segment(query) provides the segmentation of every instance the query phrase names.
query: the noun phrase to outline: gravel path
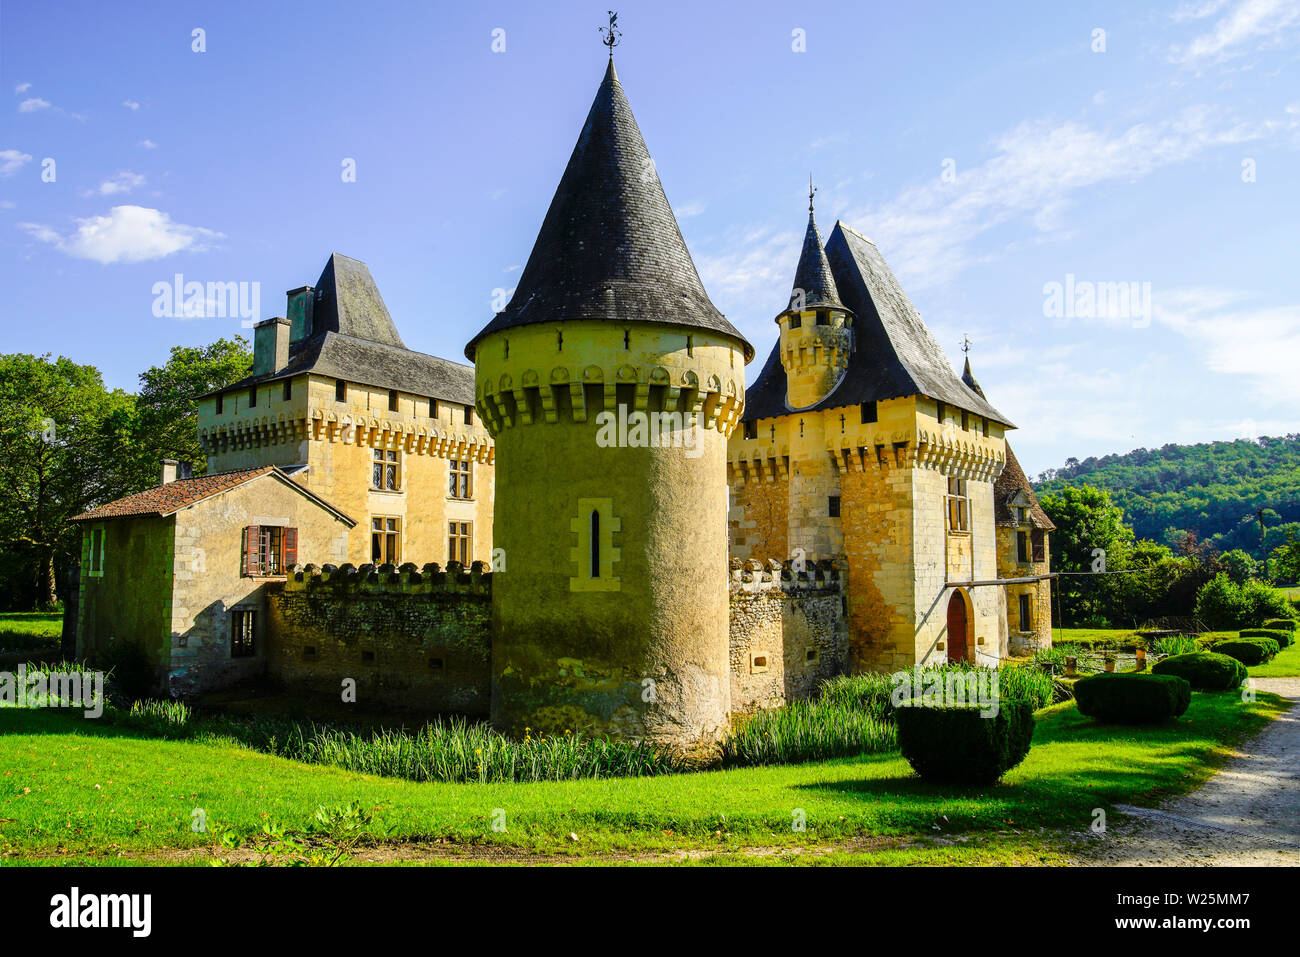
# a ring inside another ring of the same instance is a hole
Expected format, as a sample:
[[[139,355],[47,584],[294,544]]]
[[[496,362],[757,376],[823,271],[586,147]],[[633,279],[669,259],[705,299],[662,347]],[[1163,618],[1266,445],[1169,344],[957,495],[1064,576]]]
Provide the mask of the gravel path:
[[[1238,866],[1243,865],[1300,866],[1300,678],[1254,679],[1255,688],[1292,699],[1292,709],[1277,718],[1259,735],[1242,744],[1242,750],[1199,789],[1167,803],[1157,810],[1119,806],[1125,817],[1113,821],[1106,836],[1090,835],[1080,857],[1083,864],[1153,866],[1186,865]]]

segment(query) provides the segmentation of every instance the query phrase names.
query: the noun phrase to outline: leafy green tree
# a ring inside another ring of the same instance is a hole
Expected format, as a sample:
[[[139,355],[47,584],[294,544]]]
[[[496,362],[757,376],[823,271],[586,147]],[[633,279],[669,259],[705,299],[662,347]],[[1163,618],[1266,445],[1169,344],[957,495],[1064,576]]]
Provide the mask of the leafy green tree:
[[[1263,563],[1258,561],[1243,549],[1234,549],[1219,556],[1219,560],[1222,564],[1226,573],[1234,583],[1240,585],[1251,579],[1260,577],[1263,572]]]
[[[77,364],[68,359],[15,354],[0,356],[0,484],[7,492],[0,499],[0,546],[6,551],[6,568],[27,568],[26,580],[11,585],[9,599],[27,607],[49,607],[55,604],[58,570],[76,553],[79,536],[66,520],[90,506],[122,494],[128,487],[129,442],[134,409],[132,396],[119,390],[106,390],[97,368]]]
[[[252,356],[245,339],[238,336],[232,339],[221,338],[209,345],[200,347],[184,346],[173,347],[165,365],[152,367],[140,374],[140,389],[136,402],[136,448],[141,488],[156,480],[158,464],[164,457],[193,463],[195,475],[205,471],[206,459],[197,438],[197,400],[199,396],[238,381],[251,373]]]
[[[1102,570],[1117,571],[1129,568],[1135,549],[1134,532],[1124,522],[1123,510],[1113,503],[1107,490],[1082,485],[1066,485],[1041,497],[1040,503],[1056,526],[1052,543],[1054,569],[1067,574],[1058,582],[1062,620],[1068,623],[1104,623],[1122,603],[1123,585],[1114,580],[1123,576],[1092,573]]]

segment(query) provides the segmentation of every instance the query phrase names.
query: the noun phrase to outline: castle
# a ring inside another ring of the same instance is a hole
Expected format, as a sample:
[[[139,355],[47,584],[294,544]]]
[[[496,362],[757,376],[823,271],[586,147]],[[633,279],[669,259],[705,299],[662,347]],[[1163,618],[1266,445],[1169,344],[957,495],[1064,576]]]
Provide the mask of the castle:
[[[288,291],[286,314],[256,325],[252,375],[199,399],[198,426],[208,471],[192,478],[165,462],[161,485],[85,512],[78,600],[68,607],[81,656],[108,659],[120,642],[139,644],[157,669],[159,688],[185,695],[264,675],[327,696],[350,678],[371,700],[418,710],[487,715],[503,731],[591,729],[676,745],[718,738],[734,713],[810,695],[831,674],[953,660],[989,664],[1051,641],[1047,521],[1004,439],[1011,422],[988,402],[969,369],[958,379],[871,241],[839,222],[823,247],[812,206],[790,301],[776,316],[777,342],[748,390],[744,370],[755,351],[706,294],[619,81],[612,57],[511,300],[464,348],[472,367],[407,350],[366,265],[335,253],[315,284]]]

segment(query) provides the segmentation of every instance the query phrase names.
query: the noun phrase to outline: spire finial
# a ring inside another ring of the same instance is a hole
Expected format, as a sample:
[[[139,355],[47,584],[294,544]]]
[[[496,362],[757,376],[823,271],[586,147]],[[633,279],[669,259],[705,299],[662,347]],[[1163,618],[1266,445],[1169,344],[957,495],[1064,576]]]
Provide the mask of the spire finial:
[[[811,214],[814,209],[814,196],[816,189],[813,184],[813,177],[810,171],[809,188],[809,210]]]
[[[609,24],[608,29],[604,28],[600,28],[603,38],[601,42],[609,48],[609,54],[611,61],[613,54],[613,48],[619,44],[622,35],[621,31],[617,30],[617,22],[618,16],[617,12],[611,10],[607,11],[609,18]]]
[[[964,334],[961,347],[963,353],[968,356],[971,345],[971,341],[968,336]]]

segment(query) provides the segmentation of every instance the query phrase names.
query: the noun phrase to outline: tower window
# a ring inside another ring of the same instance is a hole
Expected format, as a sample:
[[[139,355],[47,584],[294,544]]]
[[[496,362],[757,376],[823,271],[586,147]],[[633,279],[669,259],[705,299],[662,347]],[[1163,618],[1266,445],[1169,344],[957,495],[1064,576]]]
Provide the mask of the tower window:
[[[469,565],[472,553],[471,548],[472,535],[470,522],[449,522],[449,562],[454,561],[458,562],[463,566]]]
[[[791,330],[801,328],[801,316],[797,314],[790,316],[789,327]]]
[[[621,519],[612,514],[612,498],[578,498],[576,514],[569,519],[569,527],[577,539],[567,553],[573,572],[569,580],[569,591],[574,592],[608,592],[621,590],[621,579],[617,573],[618,563],[621,559],[621,550],[614,542],[614,536],[621,531]]]
[[[563,334],[562,330],[557,330],[557,351],[562,351],[563,345]]]
[[[219,393],[215,399],[215,414],[219,415],[223,414],[224,394]]]
[[[1033,529],[1031,533],[1032,556],[1033,562],[1042,562],[1046,561],[1046,547],[1043,529]]]
[[[944,423],[946,418],[946,406],[944,402],[940,401],[937,404],[936,418],[941,427]]]
[[[757,439],[757,421],[747,421],[743,423],[743,438],[748,439]]]
[[[1022,593],[1019,597],[1019,630],[1023,632],[1031,631],[1032,620],[1031,611],[1030,595]]]
[[[875,423],[878,421],[878,416],[877,403],[874,401],[867,401],[860,404],[860,419],[862,424]]]
[[[474,421],[473,415],[475,414],[472,406],[466,406],[464,410],[464,424],[469,425],[473,425]]]
[[[1017,531],[1017,562],[1027,565],[1030,561],[1030,550],[1029,533],[1025,531]]]
[[[968,430],[969,426],[968,417],[968,413],[964,409],[961,413],[961,427],[963,431]]]
[[[623,338],[624,348],[625,350],[630,349],[630,331],[625,329]]]
[[[816,325],[821,326],[830,325],[830,314],[828,311],[820,310],[816,314]]]
[[[590,554],[589,577],[594,578],[600,578],[600,516],[598,510],[593,510],[590,515]]]
[[[257,395],[258,389],[256,385],[249,388],[248,397],[248,406],[251,408],[257,406]]]
[[[434,419],[438,418],[438,401],[434,398],[429,398],[429,416]]]
[[[989,422],[987,418],[983,418],[982,421],[982,431],[983,437],[988,437],[989,433]]]
[[[292,398],[292,380],[285,380],[283,384],[283,400],[287,401]]]
[[[472,462],[468,459],[461,460],[453,459],[449,461],[449,497],[457,499],[471,499],[471,492]]]
[[[504,344],[504,358],[509,359],[509,343],[508,339],[503,340]]]
[[[961,478],[948,478],[948,493],[946,497],[948,530],[952,532],[966,532],[970,531],[969,510],[969,499],[967,493],[966,480]]]
[[[388,411],[393,412],[398,412],[398,390],[390,390],[388,397]]]
[[[688,356],[693,356],[693,336],[688,334],[686,338],[686,342],[687,352]]]
[[[829,496],[828,503],[828,516],[834,518],[839,518],[841,511],[841,496],[837,495]]]
[[[336,401],[342,402],[347,400],[347,384],[345,380],[340,379],[336,380],[335,393]]]
[[[392,449],[375,448],[373,452],[372,475],[372,487],[377,490],[397,491],[399,487],[399,469],[400,463],[398,450]]]

